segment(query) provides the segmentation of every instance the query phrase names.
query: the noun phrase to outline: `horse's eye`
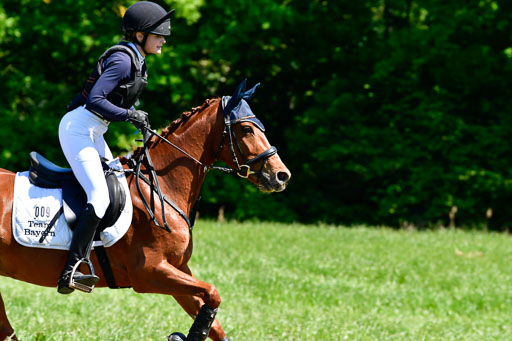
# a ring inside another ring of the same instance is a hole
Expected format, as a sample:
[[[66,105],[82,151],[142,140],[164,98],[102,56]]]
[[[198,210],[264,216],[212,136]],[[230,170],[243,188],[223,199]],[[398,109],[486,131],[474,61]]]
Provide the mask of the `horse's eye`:
[[[253,130],[251,126],[244,126],[243,125],[242,130],[244,134],[249,134],[253,133]]]

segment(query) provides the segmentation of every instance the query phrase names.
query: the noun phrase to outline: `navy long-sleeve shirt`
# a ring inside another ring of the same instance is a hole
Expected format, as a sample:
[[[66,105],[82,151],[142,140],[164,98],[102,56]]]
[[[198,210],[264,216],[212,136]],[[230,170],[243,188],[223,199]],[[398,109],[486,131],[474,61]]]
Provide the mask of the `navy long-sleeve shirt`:
[[[131,61],[129,55],[123,52],[115,52],[105,60],[103,67],[104,67],[103,72],[96,82],[87,99],[86,104],[86,109],[96,112],[111,121],[125,121],[127,118],[127,109],[116,106],[107,100],[107,96],[118,86],[126,83],[130,81],[131,73]]]
[[[131,68],[131,60],[128,54],[121,52],[115,52],[106,59],[103,64],[103,72],[96,82],[88,97],[85,105],[88,110],[93,111],[101,115],[111,121],[125,121],[127,118],[127,109],[119,107],[110,102],[107,97],[114,89],[120,85],[128,83],[133,76]],[[140,54],[132,43],[130,43],[131,48],[136,52],[141,64],[144,64],[144,59]]]

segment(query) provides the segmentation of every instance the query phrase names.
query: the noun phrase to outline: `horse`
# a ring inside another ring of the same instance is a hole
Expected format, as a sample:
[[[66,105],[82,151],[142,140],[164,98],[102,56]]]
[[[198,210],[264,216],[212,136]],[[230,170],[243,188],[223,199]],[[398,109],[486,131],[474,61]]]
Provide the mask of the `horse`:
[[[191,330],[196,326],[196,334],[190,332],[187,338],[178,332],[168,340],[229,340],[215,316],[216,310],[222,301],[215,286],[197,279],[187,264],[193,252],[192,225],[194,207],[206,176],[217,160],[223,162],[228,166],[220,169],[247,179],[264,192],[278,192],[284,190],[291,176],[290,172],[266,138],[262,124],[254,115],[235,115],[239,109],[245,106],[251,112],[245,99],[249,99],[255,88],[245,92],[245,80],[230,97],[207,99],[202,105],[186,112],[158,133],[149,129],[149,133],[145,134],[144,147],[137,147],[129,156],[118,156],[125,171],[133,207],[132,223],[124,236],[112,246],[105,248],[115,280],[119,287],[131,288],[138,293],[153,293],[171,295],[194,321]],[[0,275],[41,286],[55,287],[68,252],[61,250],[34,248],[22,246],[13,239],[12,226],[12,202],[15,173],[0,168]],[[0,340],[18,340],[6,314],[3,300],[0,294]],[[94,268],[100,268],[97,254],[93,248],[90,259]],[[108,287],[106,277],[102,275],[96,287]],[[205,317],[204,307],[209,308]],[[171,208],[171,201],[177,209]]]

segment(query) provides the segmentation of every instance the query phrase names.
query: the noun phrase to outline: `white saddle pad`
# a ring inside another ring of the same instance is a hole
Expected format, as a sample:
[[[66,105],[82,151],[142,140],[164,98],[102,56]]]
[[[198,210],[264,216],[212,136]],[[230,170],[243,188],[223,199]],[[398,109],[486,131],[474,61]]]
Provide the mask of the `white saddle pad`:
[[[37,187],[30,183],[28,171],[16,173],[13,202],[13,209],[12,228],[14,237],[17,242],[24,246],[51,249],[69,250],[72,234],[62,213],[42,243],[38,243],[41,235],[52,219],[62,206],[62,190]],[[131,223],[133,210],[129,189],[124,172],[118,172],[117,176],[126,194],[126,202],[119,218],[113,225],[100,233],[101,239],[105,247],[111,246],[121,238],[127,231]],[[118,158],[108,163],[112,169],[123,169]]]

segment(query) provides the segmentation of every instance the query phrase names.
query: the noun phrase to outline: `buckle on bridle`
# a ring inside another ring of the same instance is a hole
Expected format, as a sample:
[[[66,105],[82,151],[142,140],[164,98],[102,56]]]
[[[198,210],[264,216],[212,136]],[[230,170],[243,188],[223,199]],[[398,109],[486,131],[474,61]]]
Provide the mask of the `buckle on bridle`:
[[[237,175],[242,178],[248,178],[251,174],[255,174],[255,172],[253,171],[251,171],[251,169],[249,165],[241,165],[237,171]]]

